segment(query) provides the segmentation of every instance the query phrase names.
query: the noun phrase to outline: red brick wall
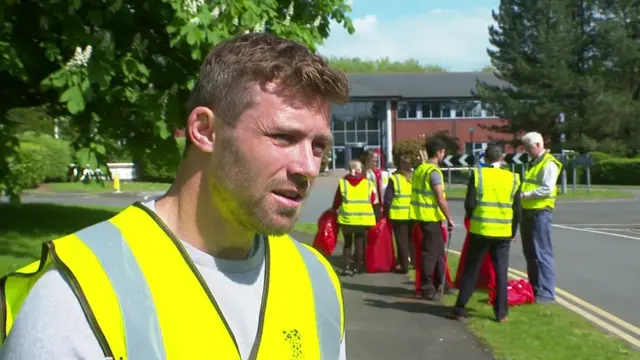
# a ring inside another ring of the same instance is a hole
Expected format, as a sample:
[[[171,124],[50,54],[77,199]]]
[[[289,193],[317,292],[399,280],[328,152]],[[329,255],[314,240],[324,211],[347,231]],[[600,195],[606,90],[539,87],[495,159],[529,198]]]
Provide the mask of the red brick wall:
[[[394,137],[394,141],[418,138],[422,134],[428,135],[445,130],[451,135],[459,138],[461,144],[471,141],[471,135],[468,128],[474,128],[473,139],[474,142],[489,142],[492,140],[510,140],[514,137],[510,135],[493,132],[480,128],[479,125],[499,125],[504,124],[505,120],[497,119],[467,119],[457,118],[459,119],[425,120],[396,120]]]

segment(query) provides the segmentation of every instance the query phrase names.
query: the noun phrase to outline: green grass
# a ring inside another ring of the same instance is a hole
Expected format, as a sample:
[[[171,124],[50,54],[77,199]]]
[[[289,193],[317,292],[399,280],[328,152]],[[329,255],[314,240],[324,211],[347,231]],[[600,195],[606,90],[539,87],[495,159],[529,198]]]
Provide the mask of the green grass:
[[[637,195],[628,191],[613,189],[592,188],[589,193],[585,188],[577,188],[575,194],[570,186],[568,186],[566,194],[561,194],[560,188],[558,188],[558,200],[577,200],[600,199],[616,199],[633,198]],[[466,187],[450,187],[445,190],[448,199],[460,199],[466,196]]]
[[[72,193],[99,193],[114,192],[113,182],[109,181],[106,181],[102,184],[95,182],[89,183],[89,184],[65,182],[59,183],[49,183],[41,185],[38,189],[32,190],[33,192],[44,193],[53,193],[58,192],[62,193],[67,192]],[[169,188],[170,184],[164,183],[136,182],[121,182],[121,192],[142,192],[165,191]]]
[[[121,209],[116,207],[92,207],[66,206],[51,204],[26,204],[16,205],[0,204],[0,218],[2,222],[0,229],[0,274],[5,274],[29,263],[39,258],[41,250],[41,244],[45,241],[54,239],[74,232],[80,229],[109,218]]]
[[[572,360],[576,359],[611,360],[640,360],[640,352],[636,351],[620,339],[609,334],[587,320],[557,304],[543,305],[532,304],[510,308],[509,322],[502,324],[495,322],[492,308],[488,304],[488,294],[477,290],[468,305],[471,316],[466,322],[468,329],[492,349],[497,359],[504,360]],[[315,234],[317,228],[315,224],[301,223],[295,226],[298,231]],[[453,277],[458,269],[459,256],[451,253],[448,262]],[[455,303],[456,295],[446,295],[443,302],[450,307]],[[409,275],[414,278],[414,273]]]

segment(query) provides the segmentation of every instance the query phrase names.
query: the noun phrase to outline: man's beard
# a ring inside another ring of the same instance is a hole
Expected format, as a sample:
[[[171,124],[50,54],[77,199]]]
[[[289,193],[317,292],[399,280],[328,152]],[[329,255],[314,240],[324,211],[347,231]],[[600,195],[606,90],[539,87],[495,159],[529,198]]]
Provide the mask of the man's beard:
[[[247,230],[266,235],[283,235],[288,233],[294,226],[299,216],[300,210],[296,209],[273,206],[268,206],[267,198],[272,191],[288,181],[279,179],[271,179],[265,184],[255,184],[255,179],[260,179],[258,171],[244,164],[248,163],[229,133],[217,138],[218,145],[215,151],[219,152],[214,157],[209,185],[213,196],[213,201],[228,221],[234,221]],[[289,220],[283,224],[282,220],[277,221],[284,218]]]

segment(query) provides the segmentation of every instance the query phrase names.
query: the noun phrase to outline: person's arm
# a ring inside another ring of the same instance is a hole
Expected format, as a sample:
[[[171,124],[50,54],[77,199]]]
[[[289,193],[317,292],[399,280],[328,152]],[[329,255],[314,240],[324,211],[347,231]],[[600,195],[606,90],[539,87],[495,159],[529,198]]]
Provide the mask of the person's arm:
[[[394,196],[394,183],[392,178],[389,178],[388,181],[387,187],[384,194],[383,201],[384,216],[388,216],[390,206]]]
[[[443,183],[443,179],[439,172],[433,169],[430,174],[430,179],[429,179],[431,186],[435,193],[437,203],[440,209],[443,213],[449,223],[454,223],[449,211],[448,205],[447,201],[444,196]]]
[[[376,224],[381,218],[381,204],[379,203],[379,199],[377,191],[375,187],[374,187],[371,193],[370,197],[370,201],[373,207],[374,213],[376,220]]]
[[[56,269],[51,269],[44,274],[37,281],[25,300],[6,340],[0,348],[0,360],[42,360],[57,359],[82,360],[105,359],[103,352],[90,327],[82,308],[70,286]]]
[[[527,192],[522,193],[522,198],[529,199],[541,198],[545,198],[550,196],[553,188],[557,185],[557,180],[559,173],[559,168],[553,161],[549,161],[545,166],[542,171],[542,184],[533,191]]]
[[[474,178],[475,178],[474,172],[471,172],[467,186],[466,195],[464,206],[465,206],[465,218],[470,219],[475,208],[477,204],[476,195],[477,197],[476,189],[474,184],[475,182]]]
[[[519,187],[515,194],[513,203],[512,208],[513,212],[512,225],[512,234],[511,238],[514,239],[517,233],[518,227],[521,220],[522,215],[521,200],[521,195],[520,197],[521,192]]]
[[[341,205],[342,201],[342,196],[340,190],[340,188],[339,185],[334,196],[333,204],[332,206],[332,210],[337,211]]]

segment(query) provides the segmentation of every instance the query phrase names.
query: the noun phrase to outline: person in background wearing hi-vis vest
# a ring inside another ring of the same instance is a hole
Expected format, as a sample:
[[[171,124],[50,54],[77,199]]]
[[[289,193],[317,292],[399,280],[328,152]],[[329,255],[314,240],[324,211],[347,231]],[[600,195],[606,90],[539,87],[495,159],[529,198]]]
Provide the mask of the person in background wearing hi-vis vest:
[[[452,315],[458,320],[467,317],[465,307],[473,293],[481,265],[488,250],[496,273],[496,299],[494,303],[494,311],[497,321],[504,322],[508,313],[507,290],[510,245],[516,235],[521,215],[520,200],[520,182],[518,174],[501,168],[502,152],[496,145],[488,145],[485,151],[485,160],[489,166],[480,168],[475,168],[469,179],[465,202],[465,217],[470,220],[470,238],[457,300]]]
[[[384,201],[383,210],[384,216],[390,219],[393,227],[396,244],[398,263],[396,272],[407,274],[409,270],[409,265],[411,257],[411,228],[412,222],[409,216],[412,188],[412,167],[411,158],[407,155],[400,155],[396,162],[398,169],[390,178],[384,196]]]
[[[343,275],[351,276],[355,273],[365,273],[365,248],[367,231],[376,224],[380,216],[380,206],[376,189],[374,183],[363,176],[362,169],[362,163],[357,160],[350,160],[349,165],[350,174],[339,180],[339,185],[334,198],[333,209],[338,215],[337,221],[343,234],[344,240],[343,254],[344,264]],[[354,257],[352,247],[356,248]]]
[[[347,75],[328,66],[326,61],[303,45],[266,33],[249,33],[219,43],[208,54],[187,104],[190,113],[186,121],[186,149],[174,182],[165,195],[144,203],[135,203],[112,218],[45,244],[42,259],[1,280],[0,359],[21,360],[63,359],[68,360],[108,359],[153,360],[217,359],[346,359],[344,336],[345,321],[340,279],[323,255],[287,236],[299,217],[301,205],[319,172],[323,154],[332,141],[330,125],[331,103],[345,104],[349,99]]]
[[[446,284],[441,284],[445,270],[444,265],[445,247],[441,227],[441,222],[446,219],[448,228],[451,232],[455,226],[445,197],[444,178],[439,166],[446,154],[446,143],[438,137],[431,137],[426,144],[426,151],[429,159],[415,170],[412,177],[412,194],[410,204],[410,219],[418,222],[422,232],[422,254],[421,271],[421,283],[422,296],[428,300],[437,300],[439,293],[439,287],[444,286],[447,293]],[[435,278],[433,270],[437,270]]]
[[[544,141],[542,135],[536,132],[529,132],[523,136],[521,140],[526,152],[530,155],[531,159],[523,180],[521,191],[523,214],[521,232],[523,253],[526,260],[528,278],[533,287],[537,303],[548,303],[555,302],[555,278],[553,246],[551,236],[552,215],[555,207],[557,192],[557,180],[562,168],[562,164],[544,148]]]

